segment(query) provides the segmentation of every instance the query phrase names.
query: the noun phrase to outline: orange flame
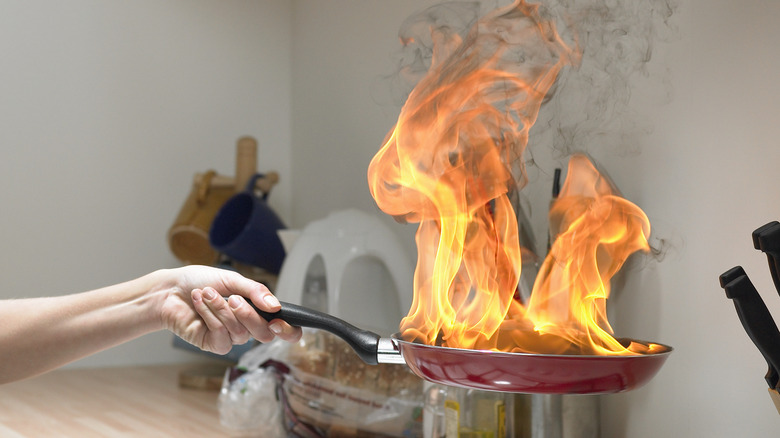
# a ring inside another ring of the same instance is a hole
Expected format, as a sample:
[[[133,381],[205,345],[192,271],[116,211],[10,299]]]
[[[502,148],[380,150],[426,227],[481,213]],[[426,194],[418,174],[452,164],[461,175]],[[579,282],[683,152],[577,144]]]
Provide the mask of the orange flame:
[[[552,206],[549,217],[551,232],[557,236],[542,266],[525,313],[525,318],[533,323],[534,331],[541,336],[554,336],[576,347],[579,351],[594,354],[629,354],[644,351],[642,345],[624,346],[613,337],[606,311],[606,301],[610,293],[610,280],[633,252],[649,250],[648,238],[650,231],[649,220],[640,208],[619,196],[611,185],[583,155],[573,155],[570,160],[567,179],[559,197]],[[555,347],[547,345],[547,352],[558,352]]]
[[[414,298],[409,314],[401,321],[402,336],[432,345],[510,351],[633,354],[611,336],[603,303],[609,293],[608,282],[629,254],[645,247],[649,224],[640,209],[615,195],[584,157],[573,159],[564,189],[550,216],[558,236],[536,282],[527,308],[513,298],[520,278],[521,254],[516,217],[506,193],[524,181],[521,159],[542,102],[563,67],[577,60],[577,55],[560,39],[552,23],[541,18],[537,6],[520,1],[481,18],[464,40],[452,32],[432,30],[435,44],[430,70],[410,94],[396,124],[367,169],[371,193],[381,210],[401,220],[420,223],[416,236],[418,259],[414,281]]]

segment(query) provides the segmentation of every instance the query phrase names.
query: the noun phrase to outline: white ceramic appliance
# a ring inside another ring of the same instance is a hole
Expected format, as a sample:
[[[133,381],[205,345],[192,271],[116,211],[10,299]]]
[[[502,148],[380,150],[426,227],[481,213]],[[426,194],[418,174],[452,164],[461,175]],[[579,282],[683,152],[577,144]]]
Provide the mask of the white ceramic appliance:
[[[381,334],[390,334],[397,332],[401,318],[406,315],[411,305],[413,268],[410,258],[404,251],[395,234],[377,218],[358,210],[350,209],[332,213],[323,219],[312,222],[294,236],[288,231],[281,235],[283,243],[289,246],[274,293],[280,300],[302,305],[331,314],[360,327],[374,330]]]

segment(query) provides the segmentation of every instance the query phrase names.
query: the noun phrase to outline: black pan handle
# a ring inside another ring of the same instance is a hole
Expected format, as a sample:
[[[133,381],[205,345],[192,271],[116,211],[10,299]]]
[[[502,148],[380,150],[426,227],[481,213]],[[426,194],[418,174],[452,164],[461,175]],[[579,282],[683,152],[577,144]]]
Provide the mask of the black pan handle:
[[[760,250],[766,254],[768,261],[770,272],[776,289],[780,294],[780,222],[776,221],[772,221],[755,230],[752,234],[754,248]]]
[[[765,379],[771,388],[776,388],[778,384],[778,371],[780,367],[780,333],[771,314],[752,283],[740,265],[731,269],[720,276],[720,282],[725,291],[728,298],[732,300],[739,318],[748,335],[764,357],[769,367]]]
[[[275,313],[269,313],[261,310],[250,302],[253,308],[268,322],[277,319],[282,320],[293,326],[316,328],[327,331],[341,338],[349,344],[362,360],[368,364],[373,365],[378,364],[377,355],[380,336],[376,333],[358,328],[341,319],[328,314],[301,306],[281,301],[281,310]]]

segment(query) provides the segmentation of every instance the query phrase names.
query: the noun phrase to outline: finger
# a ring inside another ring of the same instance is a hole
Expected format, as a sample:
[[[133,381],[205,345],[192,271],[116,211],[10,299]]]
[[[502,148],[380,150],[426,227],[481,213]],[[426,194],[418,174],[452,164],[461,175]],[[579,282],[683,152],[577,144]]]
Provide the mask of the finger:
[[[298,342],[302,335],[302,330],[300,327],[290,326],[287,322],[277,319],[270,321],[268,327],[270,331],[280,338],[286,341],[293,342]]]
[[[296,342],[301,339],[302,332],[301,328],[292,326],[284,321],[277,319],[272,320],[270,323],[261,317],[254,308],[248,304],[244,298],[235,294],[229,298],[228,302],[236,317],[250,332],[256,339],[262,342],[270,342],[275,335],[284,340],[292,342]]]
[[[281,305],[277,298],[271,293],[266,286],[261,284],[261,288],[253,293],[250,297],[254,305],[261,310],[271,313],[275,313],[281,309]],[[287,341],[296,342],[301,338],[302,332],[300,327],[295,327],[282,320],[267,321],[269,330],[275,335]]]
[[[266,286],[253,280],[247,278],[235,272],[229,271],[225,271],[225,276],[223,279],[223,283],[228,292],[224,295],[235,294],[248,298],[260,309],[269,312],[275,312],[279,310],[281,306],[278,300],[270,291]]]
[[[227,329],[218,318],[214,315],[209,307],[204,301],[204,291],[200,289],[193,289],[191,293],[191,298],[193,305],[206,327],[206,328],[201,338],[199,347],[219,354],[225,354],[230,350],[232,343]]]
[[[275,313],[281,309],[281,305],[279,301],[270,291],[265,285],[260,284],[260,287],[252,292],[249,297],[253,303],[261,310],[271,313]]]
[[[251,307],[241,295],[233,295],[228,298],[228,303],[237,320],[244,326],[255,339],[261,342],[270,342],[275,337],[274,333],[269,330],[268,322],[263,319],[252,306]]]
[[[245,343],[249,340],[250,334],[244,325],[237,320],[233,312],[229,307],[225,299],[214,289],[210,287],[203,288],[203,295],[204,301],[207,305],[212,315],[216,317],[227,330],[232,344],[241,344]]]

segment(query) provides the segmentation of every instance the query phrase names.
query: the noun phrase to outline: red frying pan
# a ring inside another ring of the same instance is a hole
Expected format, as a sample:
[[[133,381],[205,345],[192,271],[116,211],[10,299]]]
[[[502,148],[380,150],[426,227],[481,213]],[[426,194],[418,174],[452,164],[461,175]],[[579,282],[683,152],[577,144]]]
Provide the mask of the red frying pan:
[[[402,339],[398,333],[386,339],[375,333],[360,329],[336,317],[289,303],[283,303],[281,310],[275,313],[268,313],[255,308],[262,317],[268,321],[279,319],[296,326],[316,328],[330,332],[344,339],[367,364],[387,363],[406,364],[417,376],[432,382],[475,389],[519,393],[560,394],[593,394],[622,392],[641,387],[657,373],[672,351],[672,347],[664,346],[659,353],[628,356],[605,356],[514,353],[441,347],[409,342]]]

